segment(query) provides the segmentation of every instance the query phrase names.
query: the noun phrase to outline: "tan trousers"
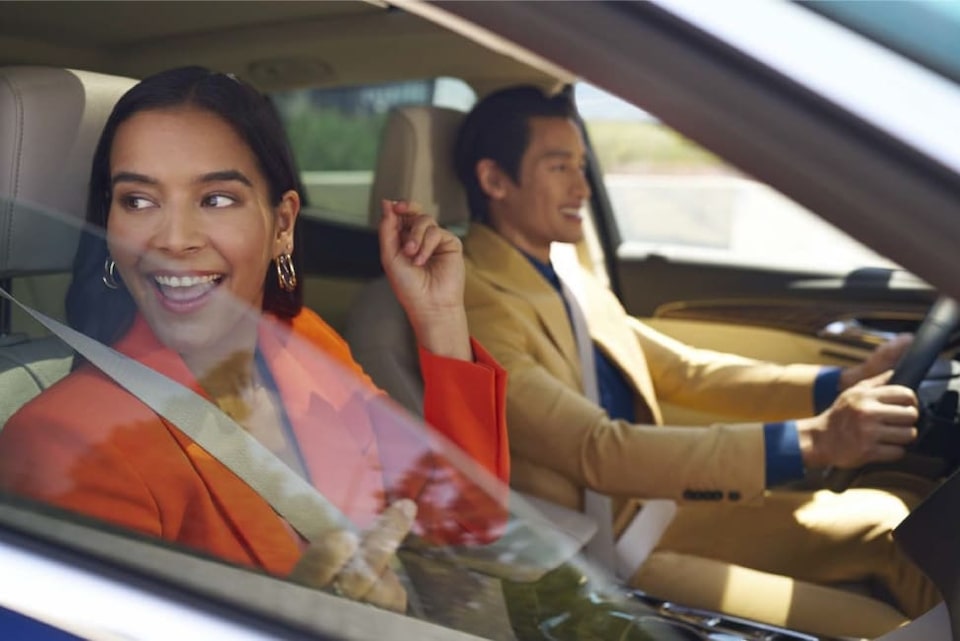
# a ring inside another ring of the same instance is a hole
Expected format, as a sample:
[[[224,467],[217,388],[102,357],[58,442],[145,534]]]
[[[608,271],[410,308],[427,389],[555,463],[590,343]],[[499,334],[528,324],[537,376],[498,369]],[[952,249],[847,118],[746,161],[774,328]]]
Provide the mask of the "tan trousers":
[[[925,612],[941,599],[934,586],[897,548],[891,533],[917,500],[906,492],[895,493],[872,489],[853,489],[840,494],[829,492],[769,492],[763,507],[683,505],[655,550],[629,583],[651,595],[687,605],[720,611],[815,634],[873,638]],[[892,595],[902,612],[872,598],[822,586],[839,583],[859,582],[876,580]]]

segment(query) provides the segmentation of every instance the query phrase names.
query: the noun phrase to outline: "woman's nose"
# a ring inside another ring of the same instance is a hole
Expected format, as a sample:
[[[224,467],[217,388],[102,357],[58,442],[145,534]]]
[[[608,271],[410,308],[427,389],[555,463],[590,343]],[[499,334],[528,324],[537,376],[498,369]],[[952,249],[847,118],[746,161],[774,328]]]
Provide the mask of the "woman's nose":
[[[203,245],[203,234],[199,211],[189,207],[169,207],[162,214],[161,219],[152,240],[153,246],[157,249],[173,254],[187,252],[197,249]]]

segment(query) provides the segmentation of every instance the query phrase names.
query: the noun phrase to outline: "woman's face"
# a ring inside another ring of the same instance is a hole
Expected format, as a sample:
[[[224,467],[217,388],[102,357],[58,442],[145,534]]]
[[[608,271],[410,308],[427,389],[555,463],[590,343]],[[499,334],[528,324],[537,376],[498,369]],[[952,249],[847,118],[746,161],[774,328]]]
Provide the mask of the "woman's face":
[[[293,249],[293,223],[300,207],[296,192],[287,192],[277,206],[270,204],[269,187],[251,150],[228,123],[212,112],[190,107],[140,111],[122,123],[117,130],[109,158],[112,192],[107,225],[107,243],[124,284],[159,340],[185,357],[205,353],[225,357],[245,341],[255,340],[255,322],[262,307],[264,275],[272,258]]]

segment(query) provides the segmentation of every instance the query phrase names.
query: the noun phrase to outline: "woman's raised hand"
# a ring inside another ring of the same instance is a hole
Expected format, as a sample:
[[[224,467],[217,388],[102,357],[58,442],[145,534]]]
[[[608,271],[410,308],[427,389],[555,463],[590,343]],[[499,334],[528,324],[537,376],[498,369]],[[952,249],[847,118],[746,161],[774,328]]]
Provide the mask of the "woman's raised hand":
[[[464,265],[461,241],[450,232],[441,228],[433,218],[422,213],[417,204],[383,200],[383,214],[379,229],[381,260],[386,274],[395,293],[405,310],[421,346],[436,354],[464,360],[472,360],[464,303]]]

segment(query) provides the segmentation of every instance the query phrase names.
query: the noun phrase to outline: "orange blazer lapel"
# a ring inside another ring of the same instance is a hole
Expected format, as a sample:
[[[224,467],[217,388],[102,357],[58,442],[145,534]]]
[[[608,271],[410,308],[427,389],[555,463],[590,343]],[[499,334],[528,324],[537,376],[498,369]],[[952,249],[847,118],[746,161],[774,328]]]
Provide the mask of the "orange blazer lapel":
[[[260,327],[259,347],[275,380],[311,483],[359,528],[369,527],[384,506],[383,472],[367,406],[378,393],[366,379],[362,378],[342,350],[342,340],[319,317],[306,309],[290,324],[266,315]]]

